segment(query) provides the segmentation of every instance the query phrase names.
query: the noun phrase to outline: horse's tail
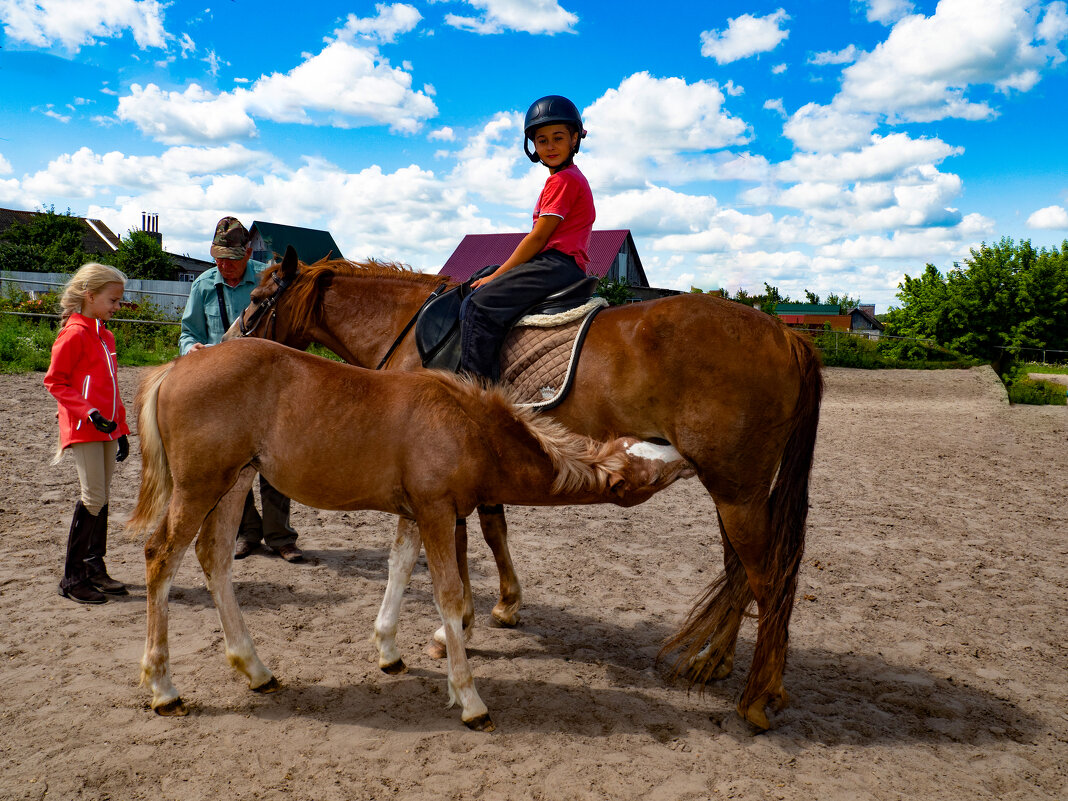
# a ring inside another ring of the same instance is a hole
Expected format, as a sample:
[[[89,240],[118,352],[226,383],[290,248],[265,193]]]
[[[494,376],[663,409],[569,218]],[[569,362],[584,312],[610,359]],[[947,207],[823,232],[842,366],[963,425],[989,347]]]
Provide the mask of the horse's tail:
[[[176,363],[172,361],[153,370],[141,381],[136,400],[138,410],[138,429],[142,458],[141,483],[136,507],[126,525],[130,534],[143,536],[161,515],[171,496],[173,489],[173,482],[165,449],[158,429],[157,403],[159,391],[162,383]]]
[[[789,622],[794,602],[798,573],[803,555],[808,511],[809,482],[815,447],[823,389],[822,364],[817,351],[806,338],[790,330],[793,354],[799,371],[800,387],[790,432],[769,499],[771,522],[769,547],[765,556],[765,575],[769,583],[767,609],[763,610],[759,625],[768,635],[761,653],[754,653],[753,663],[755,668],[765,660],[772,670],[761,671],[759,680],[749,682],[739,702],[739,709],[747,710],[760,698],[774,689],[770,684],[772,675],[780,677],[785,664]]]
[[[768,596],[771,601],[759,625],[768,637],[761,637],[762,651],[753,657],[753,665],[784,665],[788,625],[793,606],[797,576],[803,554],[808,506],[809,477],[813,459],[823,388],[820,357],[808,340],[792,331],[787,331],[800,385],[791,421],[791,427],[768,499],[769,533],[764,573],[770,583]],[[694,684],[721,676],[719,659],[726,659],[729,671],[738,620],[754,599],[744,571],[720,521],[726,560],[735,562],[735,569],[720,575],[697,601],[680,630],[665,643],[657,658],[662,658],[677,648],[683,648],[674,665],[675,675],[686,673]],[[748,683],[739,705],[739,709],[748,709],[756,698],[773,689],[770,685],[774,670],[760,670],[760,680]]]

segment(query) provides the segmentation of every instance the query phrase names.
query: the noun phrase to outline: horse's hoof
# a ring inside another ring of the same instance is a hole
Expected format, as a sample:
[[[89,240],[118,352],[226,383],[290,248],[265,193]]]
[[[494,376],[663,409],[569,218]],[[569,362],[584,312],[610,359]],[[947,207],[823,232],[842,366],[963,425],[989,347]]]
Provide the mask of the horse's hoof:
[[[520,617],[517,611],[509,611],[499,610],[495,608],[491,613],[491,625],[500,628],[514,628],[518,626],[520,621]]]
[[[407,672],[408,668],[401,658],[390,664],[384,666],[380,666],[380,669],[385,673],[391,675],[398,675]]]
[[[260,694],[268,694],[276,692],[282,689],[282,685],[273,675],[267,682],[257,687],[249,688],[253,691]]]
[[[468,721],[464,721],[464,725],[470,729],[475,731],[490,732],[495,731],[495,726],[488,713],[486,713]]]
[[[153,708],[153,710],[157,715],[164,716],[184,716],[188,715],[189,710],[180,697]]]
[[[447,655],[447,650],[446,646],[433,640],[424,648],[424,652],[433,659],[444,659]]]
[[[750,706],[747,711],[739,707],[738,712],[740,716],[761,731],[766,731],[770,729],[771,725],[766,713],[764,701],[758,701]]]

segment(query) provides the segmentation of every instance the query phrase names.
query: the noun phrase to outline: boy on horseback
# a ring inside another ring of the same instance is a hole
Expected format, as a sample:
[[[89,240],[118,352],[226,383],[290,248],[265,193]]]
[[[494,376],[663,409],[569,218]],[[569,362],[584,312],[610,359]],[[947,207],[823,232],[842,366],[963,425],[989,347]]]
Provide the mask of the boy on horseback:
[[[524,126],[524,151],[531,161],[544,163],[550,173],[533,212],[533,228],[505,262],[472,283],[473,291],[461,305],[461,370],[493,381],[499,377],[499,352],[502,341],[512,323],[537,301],[585,278],[589,257],[587,251],[596,214],[590,185],[573,161],[586,134],[577,108],[568,98],[552,95],[537,100],[527,111]],[[535,152],[531,153],[526,143],[533,141]]]

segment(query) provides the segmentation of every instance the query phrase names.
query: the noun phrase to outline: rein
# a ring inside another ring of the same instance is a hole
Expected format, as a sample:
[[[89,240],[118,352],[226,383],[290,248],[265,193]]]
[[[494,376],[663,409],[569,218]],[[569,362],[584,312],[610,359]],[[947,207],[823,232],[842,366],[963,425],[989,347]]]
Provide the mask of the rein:
[[[411,318],[387,351],[375,370],[381,370],[415,324],[420,314],[431,301],[442,293],[447,286],[447,282],[442,282],[429,296]]]
[[[270,310],[273,320],[276,312],[275,307],[281,295],[292,282],[291,280],[280,280],[276,272],[271,279],[276,283],[277,288],[272,296],[257,306],[249,316],[249,320],[247,324],[243,313],[239,318],[239,337],[248,337],[258,328],[261,318]]]

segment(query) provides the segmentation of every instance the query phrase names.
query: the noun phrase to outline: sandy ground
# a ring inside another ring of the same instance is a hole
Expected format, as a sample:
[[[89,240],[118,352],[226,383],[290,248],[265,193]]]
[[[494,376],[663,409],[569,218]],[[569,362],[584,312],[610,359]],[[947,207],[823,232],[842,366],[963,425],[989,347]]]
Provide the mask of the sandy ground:
[[[293,514],[309,562],[294,566],[262,553],[235,564],[236,589],[261,656],[286,686],[277,695],[253,695],[225,663],[218,620],[191,553],[179,573],[170,605],[174,681],[194,710],[186,719],[163,719],[151,713],[137,677],[145,630],[142,545],[113,532],[109,562],[112,574],[130,583],[131,596],[97,607],[77,606],[55,594],[77,482],[72,462],[48,466],[54,439],[53,405],[36,375],[0,377],[6,431],[0,442],[0,611],[0,798],[5,799],[561,799],[1068,799],[1068,414],[1064,407],[1010,407],[992,370],[954,372],[829,370],[812,490],[812,508],[786,680],[794,701],[771,732],[756,737],[733,715],[755,634],[751,622],[743,628],[737,673],[700,694],[669,680],[653,656],[718,567],[722,555],[710,501],[695,481],[681,482],[642,506],[511,510],[512,547],[527,596],[520,629],[488,628],[497,579],[487,548],[473,531],[472,570],[480,622],[470,649],[477,685],[499,728],[492,735],[469,732],[446,702],[444,667],[421,650],[437,623],[422,560],[405,601],[400,642],[411,672],[394,678],[378,672],[369,635],[385,581],[392,519],[377,513],[323,513],[301,507]],[[132,507],[140,469],[136,456],[121,466],[113,487],[112,518],[122,521]],[[139,372],[122,371],[124,397],[131,403]]]

